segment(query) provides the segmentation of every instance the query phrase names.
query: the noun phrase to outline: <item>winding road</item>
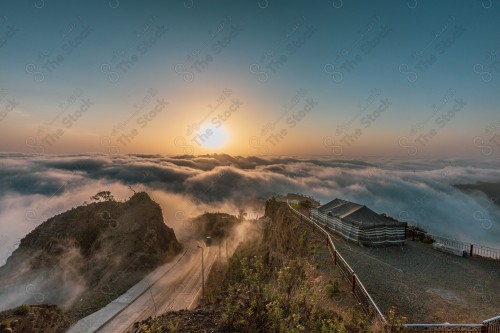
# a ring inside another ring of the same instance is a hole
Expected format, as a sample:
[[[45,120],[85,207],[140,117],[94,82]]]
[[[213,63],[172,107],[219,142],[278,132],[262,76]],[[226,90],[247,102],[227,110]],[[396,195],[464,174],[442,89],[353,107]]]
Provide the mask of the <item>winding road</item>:
[[[186,242],[186,250],[172,261],[158,268],[124,294],[100,310],[82,319],[69,329],[67,333],[89,333],[126,332],[132,329],[134,323],[152,316],[159,315],[170,310],[192,309],[196,306],[202,292],[201,255],[202,251],[197,246],[201,245],[204,249],[204,268],[205,282],[215,261],[220,256],[220,246],[207,246],[196,241]]]

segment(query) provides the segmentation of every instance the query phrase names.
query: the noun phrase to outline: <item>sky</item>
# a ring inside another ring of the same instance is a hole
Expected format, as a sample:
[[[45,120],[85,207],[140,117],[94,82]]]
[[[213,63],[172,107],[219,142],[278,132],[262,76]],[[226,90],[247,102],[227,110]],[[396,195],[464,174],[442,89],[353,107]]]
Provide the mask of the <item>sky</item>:
[[[402,158],[446,157],[480,159],[487,158],[498,159],[500,151],[499,89],[500,85],[500,3],[494,0],[448,1],[401,0],[387,1],[355,1],[345,0],[287,1],[273,0],[217,1],[184,0],[158,1],[112,0],[107,1],[3,0],[0,4],[0,152],[71,154],[77,153],[191,155],[222,153],[237,155],[318,155],[342,158],[373,156],[398,156]]]

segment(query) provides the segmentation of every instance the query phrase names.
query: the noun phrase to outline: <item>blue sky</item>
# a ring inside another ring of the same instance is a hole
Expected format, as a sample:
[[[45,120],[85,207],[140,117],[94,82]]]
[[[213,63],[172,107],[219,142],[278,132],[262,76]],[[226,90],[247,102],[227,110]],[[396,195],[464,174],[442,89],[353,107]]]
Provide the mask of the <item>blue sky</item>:
[[[59,153],[100,152],[180,154],[186,153],[227,152],[233,154],[331,155],[341,157],[372,155],[482,157],[498,157],[500,148],[494,139],[499,130],[498,93],[500,86],[500,5],[495,1],[280,1],[274,0],[262,1],[92,1],[88,2],[43,0],[22,2],[6,0],[0,4],[0,71],[1,151]]]

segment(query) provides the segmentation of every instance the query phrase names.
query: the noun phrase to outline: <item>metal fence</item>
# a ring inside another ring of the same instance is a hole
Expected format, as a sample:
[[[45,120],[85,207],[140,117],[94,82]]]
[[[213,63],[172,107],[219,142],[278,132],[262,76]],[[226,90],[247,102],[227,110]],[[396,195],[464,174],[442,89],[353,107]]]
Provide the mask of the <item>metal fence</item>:
[[[464,242],[443,237],[417,230],[411,229],[407,229],[407,238],[411,238],[413,240],[419,239],[423,239],[427,237],[441,244],[455,248],[461,250],[466,251],[469,256],[478,256],[490,258],[495,259],[500,259],[500,250],[493,248],[481,245]]]
[[[315,230],[326,237],[327,245],[332,256],[334,263],[346,280],[350,282],[353,294],[359,302],[364,311],[369,315],[377,315],[383,322],[387,324],[386,318],[375,303],[369,294],[366,289],[353,270],[347,262],[336,249],[329,233],[323,228],[306,216],[296,210],[287,202],[291,214],[301,220],[301,221],[309,223]]]
[[[339,270],[341,274],[351,285],[353,294],[359,302],[365,312],[369,315],[375,315],[382,320],[385,325],[389,324],[385,317],[371,297],[364,286],[348,263],[336,249],[329,232],[312,220],[292,207],[287,200],[287,203],[290,213],[302,222],[306,222],[311,225],[313,229],[326,237],[327,245],[335,265]],[[477,332],[486,333],[500,333],[500,315],[499,316],[486,320],[481,324],[405,324],[396,331],[409,332],[448,333],[473,333]],[[500,259],[500,250],[453,240],[430,234],[422,233],[445,245],[456,247],[477,255],[491,258]],[[466,248],[467,244],[470,247]]]
[[[500,316],[498,316],[493,318],[486,320],[481,324],[408,324],[404,325],[403,332],[418,332],[441,333],[473,333],[477,332],[486,333],[500,333]]]
[[[418,332],[441,333],[454,333],[456,332],[465,333],[488,332],[483,330],[483,324],[408,324],[404,326],[403,332]]]
[[[498,316],[487,320],[483,322],[483,326],[485,327],[485,332],[492,333],[500,333],[500,316]]]

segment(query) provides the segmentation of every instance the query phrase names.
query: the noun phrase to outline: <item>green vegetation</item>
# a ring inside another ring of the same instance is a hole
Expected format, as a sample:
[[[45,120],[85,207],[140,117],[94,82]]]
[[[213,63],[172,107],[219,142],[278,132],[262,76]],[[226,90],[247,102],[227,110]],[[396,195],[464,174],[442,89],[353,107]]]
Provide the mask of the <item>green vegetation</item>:
[[[299,201],[300,206],[301,206],[306,209],[310,209],[312,206],[312,201],[310,200]]]
[[[8,332],[9,329],[11,329],[11,320],[5,320],[0,323],[0,328],[2,331],[3,332]]]
[[[160,333],[164,332],[164,331],[160,325],[156,323],[151,323],[153,324],[142,324],[139,328],[139,332],[144,333]],[[171,332],[175,332],[173,331],[168,331]]]
[[[405,317],[397,315],[395,307],[391,307],[388,312],[386,317],[388,324],[385,328],[385,331],[391,333],[402,332],[404,328],[403,326],[406,322],[407,320]]]
[[[23,316],[26,315],[31,312],[31,309],[29,305],[23,304],[15,309],[14,312],[15,315]]]
[[[178,332],[179,324],[179,322],[178,321],[170,320],[169,325],[169,331],[174,333],[177,332]]]
[[[289,261],[285,264],[278,267],[274,273],[269,273],[270,263],[264,256],[244,256],[240,259],[231,260],[229,271],[232,272],[227,295],[223,301],[223,309],[222,318],[224,330],[234,332],[318,332],[322,333],[345,332],[370,332],[371,327],[362,313],[356,312],[351,322],[347,322],[338,314],[330,310],[318,306],[314,295],[310,293],[311,283],[304,278],[305,274],[303,265],[297,261]]]
[[[337,294],[340,292],[338,279],[337,281],[336,279],[334,280],[330,279],[325,289],[328,296],[328,297],[332,298]]]
[[[205,289],[205,298],[200,307],[193,311],[181,311],[168,313],[140,324],[142,332],[156,332],[159,322],[164,332],[265,332],[280,333],[284,332],[339,333],[398,332],[404,322],[404,318],[396,316],[395,310],[388,315],[391,325],[386,327],[372,316],[367,316],[352,298],[352,294],[335,271],[317,269],[325,263],[325,255],[329,255],[321,239],[304,224],[290,218],[285,206],[273,200],[266,208],[266,219],[259,220],[246,232],[247,238],[239,244],[233,256],[226,262],[216,262],[211,270]],[[202,216],[210,230],[220,224],[220,216],[207,213]],[[173,321],[188,316],[190,320]]]

